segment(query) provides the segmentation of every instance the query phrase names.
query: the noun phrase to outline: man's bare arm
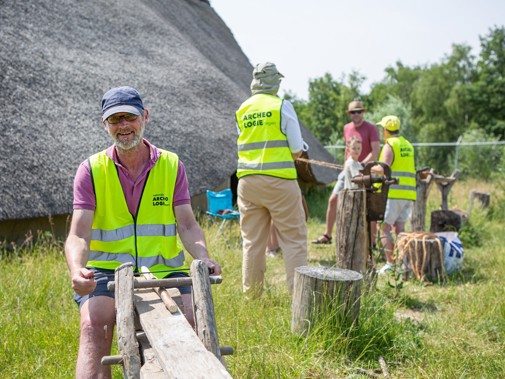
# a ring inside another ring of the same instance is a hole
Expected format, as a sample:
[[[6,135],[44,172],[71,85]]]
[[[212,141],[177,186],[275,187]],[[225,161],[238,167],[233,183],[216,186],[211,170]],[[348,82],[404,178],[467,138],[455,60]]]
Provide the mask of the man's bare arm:
[[[196,221],[190,204],[185,204],[174,207],[174,211],[177,222],[179,236],[184,246],[190,255],[194,258],[204,261],[209,269],[212,275],[217,275],[221,274],[221,266],[209,258],[209,256],[203,231],[202,230]]]
[[[371,143],[371,152],[366,156],[362,162],[362,163],[366,163],[365,164],[372,161],[376,161],[378,159],[380,151],[380,142],[378,141],[376,141]]]
[[[89,257],[89,246],[91,238],[91,234],[94,212],[89,210],[76,209],[73,213],[70,231],[65,244],[65,252],[67,263],[69,269],[72,282],[72,287],[78,295],[83,295],[88,294],[93,291],[96,285],[95,280],[89,280],[93,278],[93,273],[85,267]]]

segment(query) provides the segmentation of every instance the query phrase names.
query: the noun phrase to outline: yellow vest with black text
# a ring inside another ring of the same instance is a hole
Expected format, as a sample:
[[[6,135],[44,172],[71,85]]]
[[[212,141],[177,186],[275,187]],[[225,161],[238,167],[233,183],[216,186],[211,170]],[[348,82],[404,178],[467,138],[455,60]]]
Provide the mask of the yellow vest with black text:
[[[394,159],[391,165],[391,176],[399,179],[399,183],[390,185],[389,187],[388,198],[411,200],[416,201],[416,176],[413,146],[404,137],[400,136],[398,137],[392,137],[387,139],[386,143],[390,145],[394,154]],[[382,150],[378,161],[382,161],[383,151],[385,150]]]
[[[287,179],[297,179],[297,174],[293,158],[290,151],[286,135],[281,130],[281,109],[283,100],[276,96],[265,94],[258,94],[251,97],[243,103],[236,113],[236,119],[240,132],[237,142],[238,154],[237,177],[240,178],[247,175],[267,175]]]
[[[135,268],[139,270],[145,265],[157,278],[163,278],[173,271],[186,271],[184,253],[177,239],[177,227],[172,203],[178,169],[178,158],[176,154],[160,149],[161,154],[155,165],[148,174],[138,208],[136,217],[130,214],[114,161],[103,151],[90,157],[89,161],[96,199],[96,207],[93,220],[88,267],[92,267],[113,270],[125,262],[132,262]]]

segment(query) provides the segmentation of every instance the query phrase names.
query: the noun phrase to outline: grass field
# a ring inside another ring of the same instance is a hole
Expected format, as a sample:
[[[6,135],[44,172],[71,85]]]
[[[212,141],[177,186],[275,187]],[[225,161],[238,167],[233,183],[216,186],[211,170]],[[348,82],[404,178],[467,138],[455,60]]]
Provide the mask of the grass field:
[[[502,183],[479,183],[472,181],[458,181],[450,192],[449,206],[467,210],[469,193],[473,188],[491,192],[491,207],[486,211],[474,206],[467,225],[460,234],[465,250],[463,270],[453,275],[443,284],[430,285],[413,280],[406,282],[400,289],[392,276],[380,277],[375,291],[363,296],[359,326],[351,331],[343,330],[329,318],[316,325],[306,337],[298,337],[290,332],[291,321],[290,298],[285,287],[283,261],[280,257],[269,259],[265,293],[261,299],[254,301],[245,300],[241,292],[241,252],[238,226],[228,230],[228,244],[221,238],[213,239],[218,227],[203,216],[200,221],[206,233],[211,254],[223,267],[223,284],[212,286],[220,343],[234,347],[235,354],[226,358],[229,371],[236,378],[367,378],[363,371],[380,373],[379,357],[383,357],[392,378],[503,378],[505,374],[505,200]],[[78,312],[73,300],[61,242],[48,235],[34,246],[0,251],[0,267],[2,274],[0,284],[0,378],[73,378],[78,344]],[[316,238],[323,230],[328,190],[307,194],[310,216],[308,224],[309,241]],[[317,246],[309,243],[309,265],[335,266],[335,245]],[[433,186],[428,204],[428,212],[439,207],[441,195]],[[114,368],[114,378],[122,378],[121,369]]]

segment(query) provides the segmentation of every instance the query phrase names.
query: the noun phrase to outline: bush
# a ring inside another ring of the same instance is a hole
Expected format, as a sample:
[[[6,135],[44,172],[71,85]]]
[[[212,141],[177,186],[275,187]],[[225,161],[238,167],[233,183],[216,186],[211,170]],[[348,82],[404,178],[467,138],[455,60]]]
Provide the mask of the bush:
[[[503,167],[502,159],[503,155],[503,147],[499,145],[478,145],[476,146],[463,146],[464,151],[460,155],[459,166],[462,176],[471,177],[485,180],[489,180],[499,167]],[[466,132],[463,136],[463,142],[488,142],[497,141],[497,139],[490,136],[483,130],[479,129],[475,129]]]

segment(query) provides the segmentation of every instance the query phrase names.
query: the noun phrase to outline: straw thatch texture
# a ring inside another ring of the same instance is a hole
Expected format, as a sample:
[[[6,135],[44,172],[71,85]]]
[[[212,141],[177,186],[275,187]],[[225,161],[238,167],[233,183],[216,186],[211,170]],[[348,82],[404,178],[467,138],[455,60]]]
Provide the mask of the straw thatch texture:
[[[146,138],[159,147],[177,152],[187,167],[191,195],[197,195],[222,183],[234,173],[236,164],[234,112],[248,96],[252,67],[228,28],[205,0],[135,0],[97,1],[46,0],[30,1],[3,0],[0,7],[0,103],[1,107],[0,132],[3,140],[0,158],[0,221],[71,214],[73,179],[77,166],[91,154],[107,147],[111,143],[100,121],[100,100],[103,93],[113,86],[130,85],[141,91],[145,105],[150,111],[150,122],[146,129]],[[311,147],[309,157],[324,160],[332,159],[304,126],[303,135]],[[325,184],[335,180],[336,174],[330,170],[314,168],[314,181]]]

